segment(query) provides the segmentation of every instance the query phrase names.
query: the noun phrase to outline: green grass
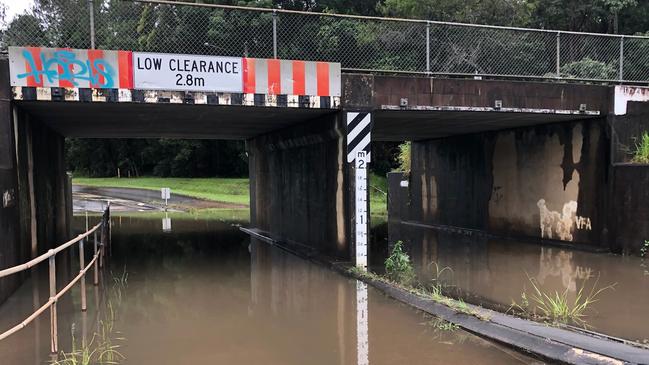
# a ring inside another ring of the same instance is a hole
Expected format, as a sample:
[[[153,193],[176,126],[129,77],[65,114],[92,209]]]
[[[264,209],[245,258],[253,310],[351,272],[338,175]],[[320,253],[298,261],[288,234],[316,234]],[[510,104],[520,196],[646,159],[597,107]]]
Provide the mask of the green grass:
[[[136,188],[159,191],[162,187],[170,187],[173,194],[178,194],[220,202],[249,205],[249,180],[245,178],[167,178],[151,177],[129,178],[73,178],[73,184],[96,187]],[[370,202],[370,212],[372,216],[379,219],[387,217],[387,178],[371,172],[369,176]]]
[[[458,312],[473,316],[481,320],[486,321],[490,320],[490,318],[481,312],[470,308],[462,299],[456,300],[446,296],[442,293],[440,286],[435,286],[431,288],[424,288],[420,286],[415,287],[411,285],[406,285],[396,282],[385,276],[361,269],[354,266],[348,269],[349,273],[354,276],[365,280],[378,281],[398,287],[420,297],[432,300],[441,304],[445,305]]]
[[[148,177],[142,177],[138,178],[73,178],[73,184],[97,187],[136,188],[151,190],[158,190],[163,187],[170,187],[172,194],[179,194],[198,198],[227,203],[240,204],[249,205],[249,180],[246,178],[170,178]]]
[[[532,293],[528,295],[524,291],[521,295],[522,303],[520,304],[513,302],[510,309],[514,308],[524,314],[532,315],[534,317],[539,316],[554,324],[571,324],[580,325],[587,327],[586,317],[593,304],[599,300],[599,297],[604,291],[615,288],[615,284],[604,287],[598,287],[599,277],[594,283],[590,291],[586,292],[584,286],[579,289],[572,300],[567,288],[562,292],[557,291],[552,292],[545,292],[536,280],[528,276],[528,279],[532,287]],[[540,313],[535,313],[537,309]]]
[[[632,162],[645,164],[649,163],[649,132],[644,132],[639,140],[636,144],[636,148],[633,157]]]
[[[371,216],[380,217],[387,217],[387,178],[384,176],[378,175],[374,173],[370,173],[369,178],[370,202],[370,212]]]
[[[460,328],[459,327],[459,326],[451,322],[449,322],[443,319],[435,317],[436,318],[434,318],[427,322],[428,325],[438,330],[443,331],[454,331]]]

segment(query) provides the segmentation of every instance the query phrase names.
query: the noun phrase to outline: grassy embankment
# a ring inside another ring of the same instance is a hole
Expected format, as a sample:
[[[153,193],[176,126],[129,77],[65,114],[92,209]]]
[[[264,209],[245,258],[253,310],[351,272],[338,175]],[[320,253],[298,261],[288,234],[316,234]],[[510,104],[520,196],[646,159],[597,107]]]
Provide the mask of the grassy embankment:
[[[179,194],[218,202],[249,205],[249,180],[245,178],[175,178],[142,177],[138,178],[73,178],[73,184],[97,187],[136,188],[159,191],[161,187],[170,187],[173,194]],[[372,216],[379,219],[387,217],[387,185],[386,178],[372,173],[370,177],[370,209]]]
[[[169,187],[173,194],[178,194],[198,198],[226,203],[241,204],[249,205],[249,182],[247,178],[170,178],[148,177],[143,177],[139,178],[73,178],[73,184],[98,187],[136,188],[159,191],[163,187]]]
[[[372,224],[379,223],[378,221],[383,222],[387,219],[387,180],[385,176],[378,175],[372,172],[369,177],[370,201],[370,211],[372,219],[373,219]]]

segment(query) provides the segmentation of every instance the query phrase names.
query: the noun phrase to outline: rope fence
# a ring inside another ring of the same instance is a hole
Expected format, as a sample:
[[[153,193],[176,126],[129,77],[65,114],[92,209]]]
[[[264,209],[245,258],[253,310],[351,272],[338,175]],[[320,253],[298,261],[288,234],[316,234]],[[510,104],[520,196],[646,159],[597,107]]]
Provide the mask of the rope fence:
[[[58,353],[58,332],[57,301],[76,284],[80,282],[81,302],[81,310],[86,312],[87,306],[85,278],[88,271],[94,267],[94,275],[93,282],[95,286],[99,285],[99,269],[103,267],[106,248],[110,243],[110,203],[104,213],[100,223],[69,241],[23,264],[0,270],[0,279],[30,269],[47,260],[49,268],[49,290],[50,296],[47,302],[40,307],[24,320],[6,331],[0,334],[1,341],[25,328],[49,308],[50,313],[51,353]],[[56,255],[78,243],[80,271],[67,285],[57,292],[56,269]],[[93,238],[94,253],[89,263],[85,265],[85,256],[84,241],[88,241],[91,234]],[[98,230],[100,234],[100,240],[96,239]]]

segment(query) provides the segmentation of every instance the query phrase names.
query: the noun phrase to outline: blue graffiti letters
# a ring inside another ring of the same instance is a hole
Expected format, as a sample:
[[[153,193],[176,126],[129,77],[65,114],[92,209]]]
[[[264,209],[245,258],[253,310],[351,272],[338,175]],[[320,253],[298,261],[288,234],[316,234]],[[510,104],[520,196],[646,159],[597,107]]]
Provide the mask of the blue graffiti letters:
[[[79,86],[78,81],[88,81],[92,87],[107,88],[113,88],[115,84],[114,79],[115,71],[108,61],[101,58],[84,61],[77,59],[74,52],[66,50],[60,50],[52,53],[52,57],[48,58],[44,53],[40,53],[40,61],[42,67],[39,68],[37,63],[32,54],[24,49],[22,54],[28,65],[28,72],[16,75],[19,78],[33,77],[37,84],[41,83],[46,79],[51,83],[61,80],[69,81],[73,86]]]

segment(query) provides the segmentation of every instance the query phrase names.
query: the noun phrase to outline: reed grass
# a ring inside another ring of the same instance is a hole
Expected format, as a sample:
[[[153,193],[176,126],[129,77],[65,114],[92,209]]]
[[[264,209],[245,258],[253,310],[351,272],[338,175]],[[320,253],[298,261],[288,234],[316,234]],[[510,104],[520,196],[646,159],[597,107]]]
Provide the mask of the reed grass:
[[[610,289],[614,289],[616,284],[612,284],[604,287],[599,287],[599,276],[595,281],[589,291],[586,291],[585,284],[576,292],[574,299],[570,299],[570,291],[567,289],[563,291],[546,292],[537,281],[528,275],[528,279],[532,289],[530,294],[523,292],[521,295],[521,303],[513,302],[509,310],[515,309],[523,314],[540,317],[554,324],[572,324],[587,327],[587,312],[592,309],[593,304],[597,302],[602,293]]]
[[[121,305],[123,298],[123,292],[127,285],[128,281],[128,274],[125,269],[120,275],[113,275],[113,283],[109,290],[108,298],[106,304],[103,317],[99,319],[98,329],[92,336],[89,342],[78,345],[74,333],[74,323],[72,327],[72,349],[68,352],[62,351],[57,355],[58,359],[51,362],[51,365],[89,365],[93,364],[108,365],[117,365],[127,358],[120,351],[121,346],[120,343],[126,340],[119,331],[116,330],[115,324],[117,320],[117,308]]]

